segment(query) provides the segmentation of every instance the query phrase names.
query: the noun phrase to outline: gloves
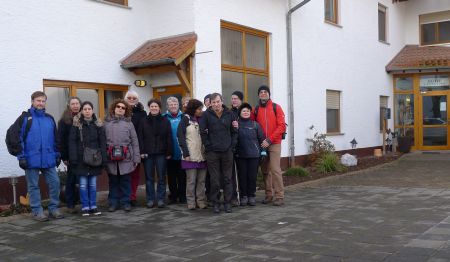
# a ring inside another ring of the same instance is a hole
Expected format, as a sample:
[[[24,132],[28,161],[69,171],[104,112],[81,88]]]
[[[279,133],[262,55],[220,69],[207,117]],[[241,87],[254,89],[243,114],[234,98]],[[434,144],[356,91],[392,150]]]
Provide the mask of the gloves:
[[[25,170],[26,169],[28,168],[27,160],[25,159],[19,159],[19,167]]]

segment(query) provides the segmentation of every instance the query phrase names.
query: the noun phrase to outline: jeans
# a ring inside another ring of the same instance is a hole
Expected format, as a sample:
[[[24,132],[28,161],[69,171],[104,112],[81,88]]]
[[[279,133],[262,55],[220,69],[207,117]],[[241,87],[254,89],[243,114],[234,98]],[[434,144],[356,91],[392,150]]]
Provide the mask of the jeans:
[[[108,174],[109,180],[109,203],[110,207],[118,207],[119,202],[124,207],[130,206],[130,194],[131,190],[130,181],[131,179],[129,174],[119,175]]]
[[[50,214],[58,209],[60,189],[60,181],[56,171],[55,167],[52,168],[38,169],[26,169],[25,172],[27,184],[27,188],[30,200],[30,206],[32,210],[33,214],[43,214],[43,209],[41,203],[41,195],[39,185],[39,172],[41,172],[44,177],[49,188],[49,194],[50,202],[48,208]]]
[[[231,180],[232,178],[233,158],[233,154],[230,150],[223,152],[208,152],[206,155],[208,169],[210,176],[210,197],[211,201],[215,204],[220,204],[220,188],[221,182],[223,179],[224,197],[224,203],[229,204],[232,198],[233,192],[232,184]]]
[[[168,182],[170,193],[170,199],[175,203],[178,199],[180,203],[186,201],[186,175],[185,171],[181,167],[181,160],[167,160],[167,170]]]
[[[148,156],[148,158],[144,160],[144,168],[146,180],[146,197],[147,203],[154,202],[156,198],[155,193],[154,182],[154,169],[156,165],[157,176],[158,178],[157,191],[157,200],[165,201],[166,185],[165,177],[166,175],[166,160],[165,155],[161,154],[154,154]]]
[[[240,192],[240,197],[255,197],[256,187],[256,181],[259,163],[259,158],[237,158],[236,161],[238,169],[239,184]]]
[[[79,179],[80,192],[81,210],[88,210],[97,208],[96,203],[96,185],[97,177],[95,176],[80,176]]]
[[[67,176],[65,188],[65,197],[66,203],[68,208],[74,208],[76,204],[77,200],[77,191],[76,184],[78,184],[78,177],[72,172],[72,168],[69,164],[67,172]]]

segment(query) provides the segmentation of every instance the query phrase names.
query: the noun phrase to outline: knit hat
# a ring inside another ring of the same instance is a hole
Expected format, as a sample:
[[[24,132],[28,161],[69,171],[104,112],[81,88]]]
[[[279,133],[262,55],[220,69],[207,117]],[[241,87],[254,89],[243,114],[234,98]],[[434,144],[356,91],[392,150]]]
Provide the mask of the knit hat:
[[[270,91],[269,87],[265,85],[261,85],[258,89],[258,96],[260,92],[260,91],[264,90],[268,92],[270,97]]]
[[[249,109],[251,113],[252,109],[252,108],[250,104],[245,102],[239,107],[239,116],[241,115],[241,111],[245,108]]]
[[[235,95],[242,101],[243,101],[243,97],[244,97],[243,93],[240,91],[235,91],[230,95]]]

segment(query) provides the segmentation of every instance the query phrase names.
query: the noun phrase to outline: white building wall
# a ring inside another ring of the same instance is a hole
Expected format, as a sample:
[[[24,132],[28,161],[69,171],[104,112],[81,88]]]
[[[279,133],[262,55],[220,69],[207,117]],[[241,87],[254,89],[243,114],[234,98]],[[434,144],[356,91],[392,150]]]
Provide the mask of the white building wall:
[[[272,89],[271,95],[274,101],[282,106],[285,111],[287,110],[287,97],[286,93],[287,81],[287,63],[285,15],[287,11],[287,1],[271,0],[231,0],[227,1],[215,0],[195,0],[195,31],[198,35],[197,50],[197,54],[195,58],[195,96],[202,99],[206,94],[214,92],[221,92],[221,63],[220,40],[220,20],[234,23],[264,31],[271,33],[270,38],[270,85]],[[284,140],[282,148],[282,155],[287,155],[288,149],[287,144]]]
[[[410,0],[401,4],[405,6],[404,32],[405,36],[405,44],[412,44],[416,45],[420,44],[419,25],[419,15],[424,14],[442,11],[450,10],[450,0],[425,0],[427,1],[419,0]]]
[[[305,140],[313,134],[308,128],[313,124],[320,133],[326,133],[326,89],[341,91],[341,134],[329,137],[339,151],[351,148],[350,141],[354,138],[358,141],[357,148],[380,146],[382,138],[379,129],[379,96],[389,96],[389,107],[392,107],[392,77],[385,72],[385,67],[388,63],[404,45],[403,22],[404,10],[399,6],[394,4],[389,0],[378,1],[388,8],[388,44],[378,41],[378,2],[371,0],[352,1],[348,0],[340,0],[340,19],[339,26],[332,25],[324,22],[324,1],[311,1],[293,14],[293,37],[295,117],[295,133],[296,155],[308,154],[308,145]],[[392,128],[392,120],[388,125]]]

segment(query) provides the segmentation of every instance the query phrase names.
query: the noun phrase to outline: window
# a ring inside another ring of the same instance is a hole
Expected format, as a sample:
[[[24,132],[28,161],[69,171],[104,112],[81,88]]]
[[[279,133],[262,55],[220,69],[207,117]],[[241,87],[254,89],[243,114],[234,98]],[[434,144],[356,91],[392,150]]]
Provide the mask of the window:
[[[121,5],[128,6],[128,0],[104,0],[102,1],[109,2]]]
[[[394,91],[393,104],[394,110],[393,114],[394,120],[394,127],[396,135],[403,134],[401,135],[408,134],[414,137],[414,80],[413,76],[409,75],[399,75],[395,76],[394,83]]]
[[[421,41],[421,45],[441,44],[446,43],[450,43],[450,10],[445,11],[420,15],[419,17]]]
[[[380,96],[380,132],[383,131],[383,123],[385,111],[388,107],[388,97],[386,96]]]
[[[258,101],[257,89],[262,85],[268,85],[269,81],[268,39],[269,33],[221,21],[221,50],[222,86],[222,93],[225,104],[230,104],[230,98],[233,91],[240,91],[244,93],[244,100],[254,106]]]
[[[98,116],[96,117],[104,118],[108,111],[108,107],[112,102],[114,100],[118,98],[123,98],[125,94],[128,90],[128,86],[122,85],[80,82],[51,80],[44,80],[44,91],[47,95],[48,99],[47,100],[46,111],[52,115],[56,120],[60,118],[67,105],[68,100],[70,96],[78,96],[83,101],[89,101],[93,103],[94,109],[94,113]]]
[[[340,131],[340,91],[327,90],[326,93],[326,98],[327,120],[327,133],[339,133]]]
[[[338,0],[326,0],[324,1],[325,5],[325,21],[332,22],[330,23],[338,24]]]
[[[378,4],[378,37],[379,41],[386,42],[387,42],[387,8],[384,6],[380,4]]]

